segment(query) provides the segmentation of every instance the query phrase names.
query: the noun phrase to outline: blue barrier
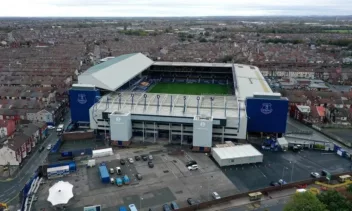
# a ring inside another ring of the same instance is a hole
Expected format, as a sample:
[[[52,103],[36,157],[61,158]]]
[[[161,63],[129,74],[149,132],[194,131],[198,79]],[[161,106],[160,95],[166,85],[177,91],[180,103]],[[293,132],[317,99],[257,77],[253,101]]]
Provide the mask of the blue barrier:
[[[25,202],[27,198],[28,194],[29,191],[33,182],[38,176],[38,172],[35,172],[34,176],[27,182],[21,192],[23,197],[22,200],[21,207],[21,211],[24,211]]]
[[[62,140],[63,139],[59,138],[53,148],[51,149],[51,153],[57,153],[59,150],[62,144]]]

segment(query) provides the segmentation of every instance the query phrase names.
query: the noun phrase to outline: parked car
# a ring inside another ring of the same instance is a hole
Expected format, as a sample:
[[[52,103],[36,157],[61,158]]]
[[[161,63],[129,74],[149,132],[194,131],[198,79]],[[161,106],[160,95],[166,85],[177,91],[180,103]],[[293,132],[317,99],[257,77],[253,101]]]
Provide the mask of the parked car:
[[[216,192],[213,192],[212,195],[213,198],[217,200],[217,199],[221,199],[220,195]]]
[[[142,180],[142,176],[139,172],[138,174],[137,172],[136,177],[138,180]]]
[[[110,183],[113,184],[115,184],[115,180],[112,176],[110,179]]]
[[[180,208],[179,207],[176,202],[175,203],[174,201],[170,203],[170,208],[171,206],[172,210],[176,210]]]
[[[164,204],[163,207],[163,211],[171,211],[171,209],[169,205],[168,204]]]
[[[273,181],[269,184],[272,186],[278,186],[281,185],[277,182]]]
[[[125,160],[124,159],[120,159],[120,163],[121,165],[125,165]]]
[[[151,155],[148,156],[149,160],[153,160],[153,156]]]
[[[133,158],[128,158],[129,163],[132,163],[130,164],[134,163],[134,162]]]
[[[135,155],[135,160],[138,161],[142,158],[141,157],[137,155],[136,157]]]
[[[109,169],[110,174],[114,174],[114,169],[112,168]]]
[[[39,152],[42,152],[44,150],[44,146],[42,146],[39,148]]]
[[[148,163],[149,168],[153,168],[154,166],[154,165],[150,160]]]
[[[188,168],[190,171],[197,170],[198,169],[198,165],[191,165],[193,166],[188,166]]]
[[[122,172],[120,167],[116,167],[116,173],[120,175],[121,175]]]
[[[142,155],[142,159],[143,161],[147,161],[148,160],[148,156],[146,155]]]
[[[52,146],[50,143],[47,147],[47,150],[51,150]]]
[[[311,176],[315,178],[320,178],[320,174],[317,172],[311,172]]]
[[[196,161],[192,160],[190,162],[189,160],[186,164],[186,167],[193,166],[191,165],[195,165],[198,163]]]
[[[326,176],[330,173],[326,170],[322,170],[321,174],[322,176]]]
[[[188,198],[187,201],[188,204],[192,206],[192,205],[196,205],[197,203],[194,199],[190,198]]]
[[[46,127],[50,130],[55,129],[55,126],[49,125]]]

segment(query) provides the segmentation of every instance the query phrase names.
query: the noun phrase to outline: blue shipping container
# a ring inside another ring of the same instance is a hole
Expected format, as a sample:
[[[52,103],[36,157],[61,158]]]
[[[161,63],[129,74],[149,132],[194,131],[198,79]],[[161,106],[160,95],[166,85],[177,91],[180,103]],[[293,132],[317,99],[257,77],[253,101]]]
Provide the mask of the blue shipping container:
[[[247,132],[255,132],[278,133],[286,133],[286,126],[288,110],[288,98],[273,99],[253,98],[246,98],[247,121]]]
[[[106,166],[99,166],[100,175],[102,183],[109,183],[110,181],[110,177],[107,169]]]

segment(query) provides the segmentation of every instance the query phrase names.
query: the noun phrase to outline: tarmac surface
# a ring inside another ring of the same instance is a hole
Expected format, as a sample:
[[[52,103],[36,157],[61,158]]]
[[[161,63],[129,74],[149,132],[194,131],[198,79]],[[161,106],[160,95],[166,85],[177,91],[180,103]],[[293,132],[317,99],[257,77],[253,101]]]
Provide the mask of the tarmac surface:
[[[137,210],[147,210],[150,208],[157,210],[162,210],[162,205],[174,201],[181,207],[188,206],[186,201],[189,197],[202,201],[209,200],[212,192],[216,191],[222,196],[226,196],[238,192],[235,186],[221,171],[209,157],[201,153],[193,153],[189,152],[184,155],[169,155],[163,146],[157,145],[141,149],[130,148],[132,149],[115,150],[114,155],[108,157],[95,159],[98,166],[100,162],[105,162],[109,168],[112,167],[121,166],[122,170],[122,174],[126,174],[132,179],[132,183],[121,187],[111,184],[102,184],[100,180],[97,166],[88,169],[84,166],[79,166],[78,171],[66,177],[55,180],[47,180],[47,184],[41,185],[38,192],[38,200],[34,205],[34,210],[54,210],[46,200],[48,196],[48,190],[56,181],[61,180],[67,181],[74,185],[74,198],[71,199],[66,209],[70,211],[81,210],[86,206],[101,205],[104,210],[112,210],[116,211],[118,207],[122,205],[127,206],[132,203],[138,208],[143,207]],[[127,163],[122,167],[118,161],[122,158],[134,157],[143,154],[153,154],[153,158],[154,168],[149,168],[146,161],[136,161],[132,164]],[[192,159],[197,160],[200,170],[191,172],[186,168],[185,163]],[[137,172],[142,174],[143,179],[139,181],[134,177]],[[117,177],[116,172],[113,177]]]
[[[336,128],[332,129],[334,128],[330,128],[328,129],[324,129],[324,131],[328,132],[348,142],[352,143],[352,129],[345,129],[341,128],[341,129]]]
[[[260,164],[247,165],[221,168],[225,175],[233,182],[240,192],[245,192],[251,190],[255,190],[269,186],[272,181],[276,182],[280,179],[282,179],[288,183],[298,181],[309,179],[311,172],[320,172],[324,169],[333,174],[352,170],[351,169],[351,162],[348,160],[339,156],[335,153],[322,151],[315,151],[309,150],[296,153],[291,151],[283,152],[273,152],[260,150],[264,157],[264,162]]]

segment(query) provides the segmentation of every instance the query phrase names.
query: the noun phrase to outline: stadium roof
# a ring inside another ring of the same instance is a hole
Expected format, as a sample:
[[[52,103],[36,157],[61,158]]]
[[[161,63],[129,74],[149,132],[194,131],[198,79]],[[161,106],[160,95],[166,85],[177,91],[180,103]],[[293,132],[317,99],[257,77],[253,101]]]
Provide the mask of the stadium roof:
[[[233,64],[227,63],[204,63],[180,62],[172,62],[156,61],[158,62],[154,62],[153,65],[160,66],[177,66],[196,67],[230,67],[231,69],[232,65]]]
[[[241,99],[239,100],[244,100],[248,97],[253,97],[254,93],[262,93],[269,94],[273,93],[270,87],[265,80],[259,69],[257,67],[253,66],[238,64],[234,65],[237,84],[237,86],[236,95]]]
[[[78,76],[78,84],[91,84],[99,88],[106,89],[106,90],[115,91],[124,84],[143,71],[152,65],[153,61],[141,53],[130,54],[122,55],[113,59],[107,61],[94,66],[90,68]]]

